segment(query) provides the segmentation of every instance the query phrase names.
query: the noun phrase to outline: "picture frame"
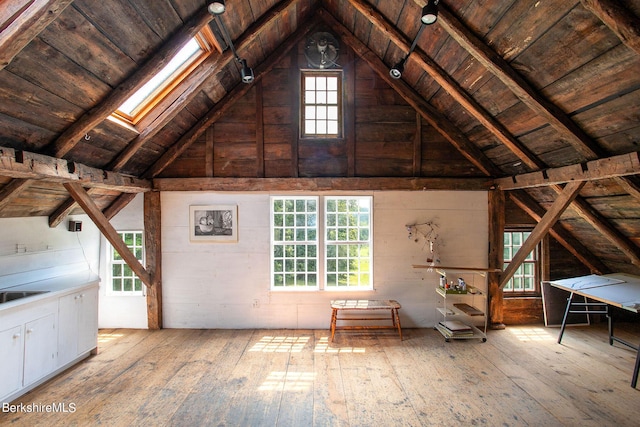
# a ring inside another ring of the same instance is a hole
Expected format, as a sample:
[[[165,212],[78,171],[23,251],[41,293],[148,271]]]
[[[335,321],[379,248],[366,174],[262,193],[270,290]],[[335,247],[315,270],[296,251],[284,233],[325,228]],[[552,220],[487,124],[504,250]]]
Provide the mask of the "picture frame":
[[[191,205],[189,211],[190,222],[189,226],[190,242],[204,242],[215,243],[219,242],[234,243],[238,241],[238,224],[237,205]]]

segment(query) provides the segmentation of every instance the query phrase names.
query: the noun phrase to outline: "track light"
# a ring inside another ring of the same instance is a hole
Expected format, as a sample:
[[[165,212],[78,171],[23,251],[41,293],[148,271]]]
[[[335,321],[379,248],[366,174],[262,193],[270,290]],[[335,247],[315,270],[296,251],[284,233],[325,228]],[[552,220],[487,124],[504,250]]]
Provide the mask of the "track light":
[[[389,73],[392,78],[396,79],[400,79],[404,70],[404,66],[406,59],[407,58],[404,58],[396,64],[393,68],[391,68]]]
[[[425,25],[421,24],[419,30],[414,39],[411,46],[409,51],[406,56],[393,67],[391,68],[389,73],[392,78],[396,79],[400,79],[404,70],[404,66],[407,60],[411,54],[414,50],[417,44],[417,42],[421,34],[425,27]]]
[[[247,65],[247,61],[239,56],[236,50],[226,27],[220,16],[226,10],[224,0],[219,0],[209,3],[208,10],[213,16],[221,30],[226,43],[230,48],[236,60],[240,65],[241,69],[240,72],[243,83],[251,84],[254,80],[254,71]]]
[[[252,82],[254,79],[254,75],[253,71],[250,67],[249,68],[245,59],[238,59],[240,58],[236,59],[240,62],[242,68],[241,69],[241,73],[242,81],[247,84]]]
[[[429,25],[435,23],[437,19],[438,11],[438,6],[439,0],[428,0],[426,5],[423,7],[422,12],[421,20],[423,24]]]
[[[219,15],[225,12],[226,9],[224,0],[217,0],[219,1],[214,1],[208,4],[208,10],[211,14],[215,15]]]

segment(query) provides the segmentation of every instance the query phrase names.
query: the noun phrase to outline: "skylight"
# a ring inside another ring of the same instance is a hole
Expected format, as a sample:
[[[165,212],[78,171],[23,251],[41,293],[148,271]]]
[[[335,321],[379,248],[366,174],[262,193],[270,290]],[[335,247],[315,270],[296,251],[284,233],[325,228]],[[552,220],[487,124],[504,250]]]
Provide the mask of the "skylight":
[[[212,50],[214,35],[206,28],[184,45],[168,64],[124,102],[112,115],[131,124],[135,124],[168,94],[198,65],[205,59]]]

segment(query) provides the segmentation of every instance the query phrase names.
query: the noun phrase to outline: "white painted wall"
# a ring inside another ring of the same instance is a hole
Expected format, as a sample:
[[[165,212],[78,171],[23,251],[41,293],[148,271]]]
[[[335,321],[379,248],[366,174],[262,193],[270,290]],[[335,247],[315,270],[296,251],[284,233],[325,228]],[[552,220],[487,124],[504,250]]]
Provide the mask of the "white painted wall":
[[[86,215],[73,215],[54,228],[49,227],[47,217],[12,218],[0,218],[0,289],[20,283],[25,283],[88,269],[97,272],[99,268],[99,240],[100,232]],[[82,232],[68,232],[68,223],[69,219],[82,222]]]
[[[144,329],[148,327],[147,318],[146,297],[138,295],[130,296],[119,296],[109,295],[107,291],[109,276],[106,267],[109,255],[108,248],[108,242],[105,237],[100,235],[100,255],[101,259],[100,276],[102,280],[99,296],[99,328],[129,328]],[[118,231],[144,230],[144,194],[138,194],[129,204],[110,220],[111,225]]]
[[[421,250],[422,245],[409,240],[405,225],[434,219],[438,226],[439,235],[444,244],[440,251],[442,265],[487,267],[488,235],[487,192],[426,192],[373,192],[348,194],[373,195],[374,211],[374,290],[361,292],[271,292],[270,287],[269,193],[162,192],[163,306],[164,326],[170,328],[328,328],[330,318],[329,300],[343,298],[396,299],[404,306],[400,311],[403,327],[432,327],[435,323],[437,273],[412,268],[412,264],[426,264],[427,253]],[[189,205],[238,204],[238,243],[189,243]],[[465,281],[479,285],[485,281],[473,274],[465,274]],[[253,307],[254,299],[259,301],[259,307]]]

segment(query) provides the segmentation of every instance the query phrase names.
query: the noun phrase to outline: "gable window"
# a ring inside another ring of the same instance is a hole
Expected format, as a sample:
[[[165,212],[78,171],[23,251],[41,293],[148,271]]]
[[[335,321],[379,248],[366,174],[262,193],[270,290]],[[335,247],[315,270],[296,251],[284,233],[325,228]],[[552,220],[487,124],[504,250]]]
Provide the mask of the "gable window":
[[[109,244],[109,257],[108,261],[109,281],[109,286],[107,293],[111,295],[143,295],[143,285],[141,281],[127,264],[118,252]],[[118,233],[125,243],[141,264],[144,262],[144,248],[143,231],[127,231]]]
[[[373,290],[372,269],[372,230],[371,197],[343,196],[325,196],[321,199],[316,196],[273,196],[271,200],[271,290]]]
[[[512,294],[518,294],[535,293],[539,292],[538,280],[539,274],[539,244],[526,258],[516,271],[513,276],[507,283],[503,289],[505,296]],[[504,235],[504,269],[509,264],[514,256],[522,246],[531,233],[531,231],[523,230],[505,230]]]
[[[302,137],[319,137],[324,138],[329,137],[336,138],[342,136],[342,74],[338,71],[302,71],[302,115]]]
[[[206,59],[215,47],[214,36],[209,27],[205,26],[196,36],[189,40],[167,64],[153,77],[125,101],[111,116],[133,125],[137,123],[188,76],[190,72]]]

